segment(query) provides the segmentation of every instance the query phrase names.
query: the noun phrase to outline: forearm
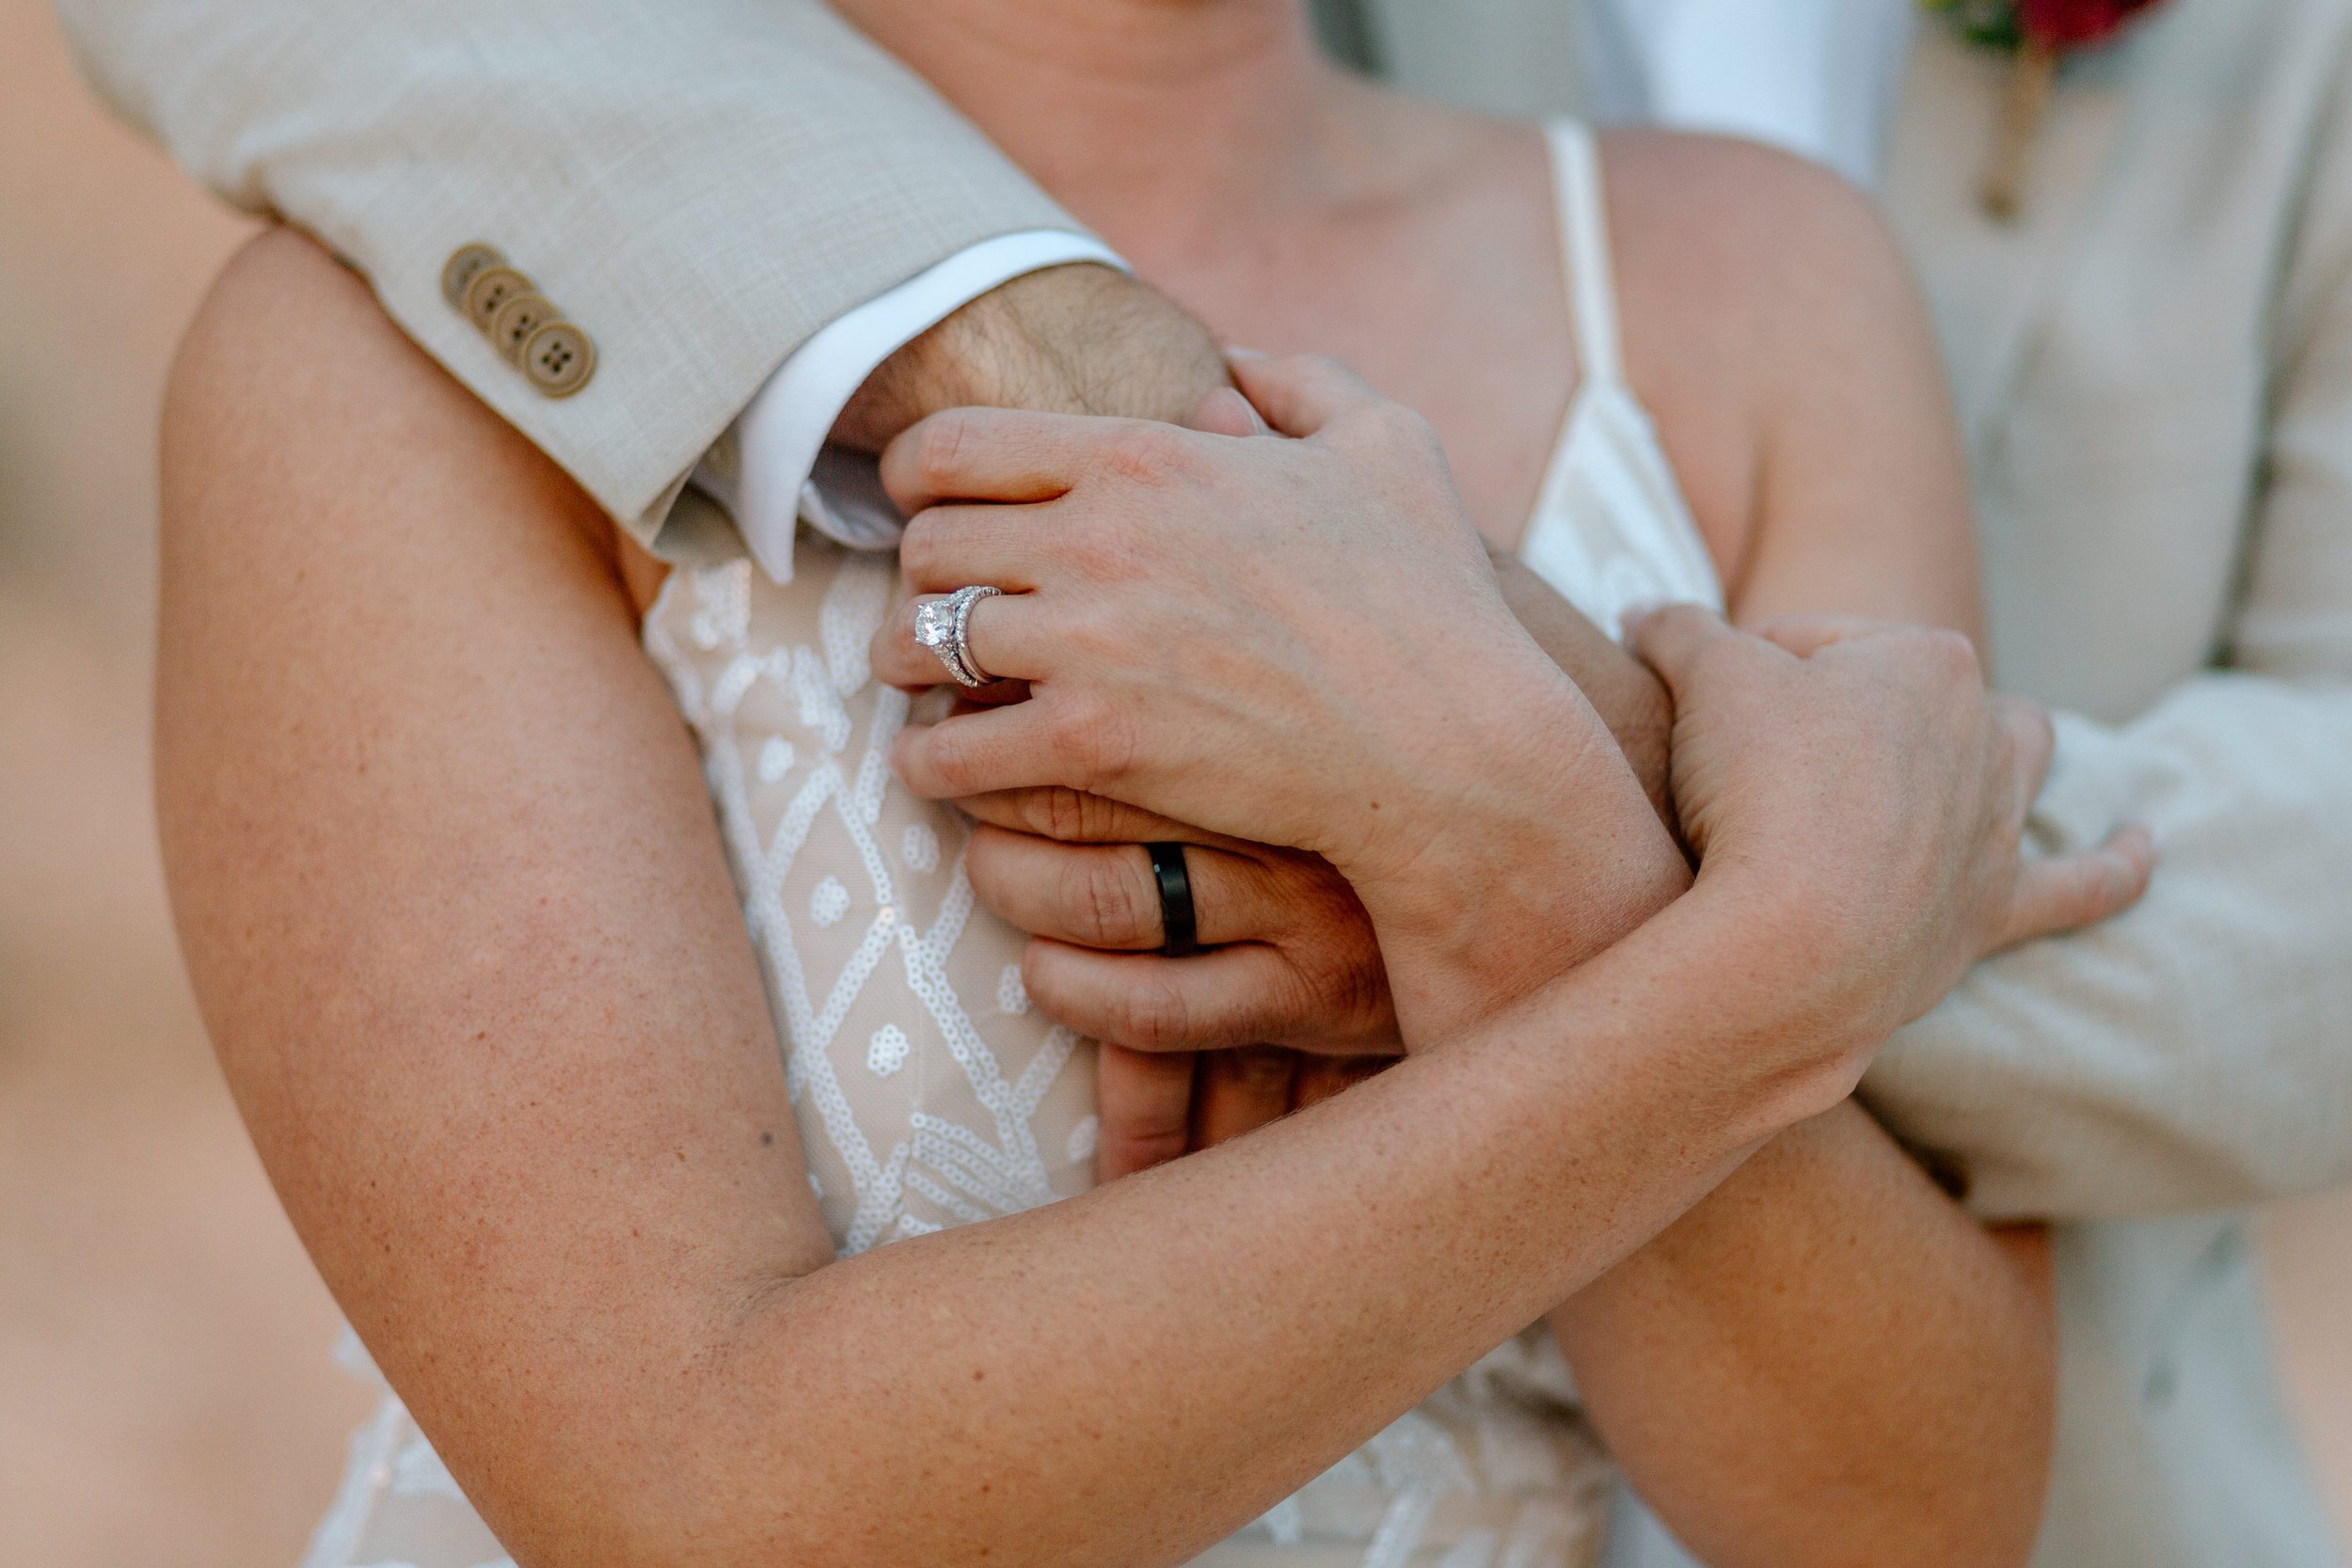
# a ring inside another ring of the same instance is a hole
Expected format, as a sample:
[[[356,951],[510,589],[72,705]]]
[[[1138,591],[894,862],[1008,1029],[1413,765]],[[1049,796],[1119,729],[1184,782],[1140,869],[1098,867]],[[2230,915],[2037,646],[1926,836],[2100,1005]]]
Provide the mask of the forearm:
[[[1587,1405],[1631,1484],[1709,1568],[1785,1568],[1786,1564],[1947,1563],[1971,1567],[2026,1560],[2038,1527],[2052,1433],[2055,1339],[2047,1272],[2038,1239],[1994,1237],[1968,1219],[1851,1103],[1778,1137],[1669,1229],[1550,1316]]]
[[[750,1320],[710,1379],[716,1402],[681,1414],[681,1431],[759,1431],[728,1467],[735,1485],[791,1478],[790,1493],[826,1498],[824,1525],[800,1527],[796,1560],[822,1560],[837,1540],[859,1540],[859,1560],[960,1560],[991,1544],[993,1560],[1112,1564],[1183,1560],[1287,1496],[1536,1314],[1548,1287],[1592,1274],[1717,1180],[1740,1151],[1724,1145],[1725,1104],[1672,1106],[1576,1067],[1696,1043],[1688,1015],[1618,1013],[1606,987],[1660,994],[1646,963],[1631,962],[1519,1010],[1496,1027],[1240,1141],[1041,1212],[880,1250],[793,1284]],[[760,1541],[775,1519],[696,1520]],[[954,1344],[939,1342],[940,1303],[954,1302]],[[1378,1357],[1332,1355],[1332,1344],[1379,1344]],[[1530,1156],[1536,1148],[1576,1149],[1573,1161]],[[775,1417],[780,1389],[793,1390],[789,1420]]]
[[[1859,1563],[1900,1560],[1974,1564],[2023,1559],[2031,1544],[2046,1471],[2052,1377],[2047,1291],[2038,1264],[1968,1219],[1852,1104],[1775,1139],[1663,1235],[1553,1314],[1551,1321],[1612,1449],[1643,1495],[1713,1568],[1822,1560],[1824,1515],[1840,1521],[1830,1539]],[[1517,562],[1497,560],[1507,599],[1529,632],[1586,691],[1664,811],[1671,705],[1656,677]],[[1776,1455],[1768,1472],[1754,1463],[1758,1452]]]
[[[400,326],[572,475],[609,513],[651,543],[675,488],[792,351],[831,322],[969,246],[1008,233],[1077,226],[932,91],[818,0],[671,0],[657,8],[588,0],[552,28],[542,6],[508,0],[457,6],[322,7],[296,0],[66,0],[58,8],[86,70],[120,112],[154,135],[193,175],[239,206],[301,226],[359,269]],[[455,250],[475,241],[493,244],[597,344],[599,366],[577,397],[544,397],[441,293],[442,270]]]
[[[641,654],[585,499],[393,335],[348,277],[283,236],[249,255],[202,317],[175,383],[167,429],[158,810],[188,962],[226,1070],[267,1165],[320,1269],[488,1521],[526,1562],[1172,1562],[1248,1520],[1665,1224],[1754,1143],[1843,1094],[1864,1044],[1776,1013],[1789,970],[1736,994],[1706,983],[1753,903],[1684,900],[1600,959],[1372,1085],[1217,1154],[1076,1201],[831,1263],[755,962],[688,740]],[[1378,1359],[1328,1355],[1333,1316]]]

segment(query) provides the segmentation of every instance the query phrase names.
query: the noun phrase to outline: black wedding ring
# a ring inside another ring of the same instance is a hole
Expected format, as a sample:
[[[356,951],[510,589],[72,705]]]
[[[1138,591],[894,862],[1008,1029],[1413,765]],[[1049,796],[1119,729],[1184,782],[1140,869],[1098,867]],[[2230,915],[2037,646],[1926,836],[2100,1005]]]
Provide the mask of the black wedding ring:
[[[1179,842],[1145,845],[1155,878],[1163,920],[1162,955],[1178,958],[1198,952],[1196,913],[1185,854],[1185,847]]]

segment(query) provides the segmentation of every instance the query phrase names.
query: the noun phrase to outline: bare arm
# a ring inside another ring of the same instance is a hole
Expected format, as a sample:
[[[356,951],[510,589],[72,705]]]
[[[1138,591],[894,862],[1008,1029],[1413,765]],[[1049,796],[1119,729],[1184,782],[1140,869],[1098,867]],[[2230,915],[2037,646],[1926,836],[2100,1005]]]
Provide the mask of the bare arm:
[[[283,234],[241,259],[191,336],[168,409],[158,797],[179,921],[218,1052],[266,1164],[321,1270],[485,1516],[525,1562],[1177,1562],[1248,1520],[1666,1222],[1762,1135],[1844,1092],[1879,1022],[1828,1028],[1809,974],[1801,1028],[1697,981],[1744,932],[1694,899],[1594,965],[1352,1094],[1244,1143],[1066,1204],[834,1261],[804,1178],[774,1041],[686,735],[643,658],[593,503],[395,334],[355,281]],[[1330,1356],[1330,1333],[1384,1347],[1379,1358]]]
[[[1854,1105],[1780,1138],[1663,1237],[1554,1315],[1601,1426],[1638,1485],[1717,1567],[1817,1560],[1821,1552],[1970,1563],[2023,1558],[2036,1531],[2050,1424],[2052,1338],[2045,1261],[2034,1236],[1993,1238],[1967,1220]],[[1710,517],[1710,534],[1736,558],[1743,619],[1829,611],[1976,629],[1975,568],[1960,456],[1926,329],[1900,265],[1870,214],[1825,179],[1757,152],[1642,136],[1633,156],[1696,163],[1612,189],[1680,191],[1676,212],[1637,212],[1619,230],[1677,269],[1681,295],[1719,301],[1749,382],[1732,381],[1754,454],[1737,485],[1703,470],[1695,493],[1744,515]],[[1343,1036],[1375,957],[1313,873],[1217,848],[1194,853],[1196,888],[1239,946],[1208,962],[1085,952],[1156,945],[1155,898],[1132,847],[1052,857],[1012,836],[984,835],[973,847],[975,882],[1003,913],[1052,939],[1030,953],[1031,991],[1067,1022],[1131,1045],[1225,1043]],[[1516,562],[1496,563],[1518,620],[1593,700],[1653,800],[1664,801],[1671,705],[1659,680]],[[1197,1142],[1279,1112],[1294,1087],[1279,1060],[1221,1052],[1203,1100],[1244,1109],[1195,1121]],[[1625,897],[1655,898],[1672,847],[1661,838],[1626,846]],[[1650,910],[1598,905],[1570,912],[1582,958]],[[1724,178],[1748,205],[1777,271],[1756,277]],[[1137,996],[1179,1002],[1189,1031],[1137,1020]],[[1088,867],[1064,884],[1088,890],[1077,904],[1055,898],[1053,864]],[[1720,470],[1735,440],[1716,439],[1692,467]],[[1036,819],[983,802],[1006,827],[1036,828]],[[1104,821],[1090,836],[1114,840],[1142,832]],[[1834,1546],[1821,1541],[1821,1510],[1839,1519]],[[1708,394],[1719,405],[1726,372],[1717,364]],[[1645,248],[1629,277],[1657,277]]]
[[[2023,1561],[2038,1529],[2053,1419],[2056,1336],[2045,1250],[2038,1235],[1993,1236],[1969,1219],[1851,1102],[1775,1140],[1689,1216],[1551,1318],[1599,1424],[1652,1507],[1711,1568],[1773,1563]],[[1963,461],[1932,341],[1907,273],[1868,206],[1828,175],[1761,151],[1639,136],[1631,159],[1691,166],[1613,184],[1640,206],[1621,230],[1640,256],[1656,249],[1690,295],[1724,302],[1750,345],[1729,361],[1754,420],[1750,517],[1708,531],[1745,541],[1731,586],[1735,617],[1747,625],[1823,612],[1940,626],[1979,636],[1978,579]],[[1703,218],[1709,243],[1695,246],[1674,238]]]

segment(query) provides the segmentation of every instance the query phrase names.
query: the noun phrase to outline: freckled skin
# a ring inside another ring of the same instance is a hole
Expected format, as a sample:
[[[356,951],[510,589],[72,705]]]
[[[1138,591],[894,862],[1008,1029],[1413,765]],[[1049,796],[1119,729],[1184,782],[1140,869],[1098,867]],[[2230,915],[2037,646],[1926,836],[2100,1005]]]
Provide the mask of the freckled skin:
[[[2034,1473],[2041,1324],[1947,1208],[1917,1207],[1855,1116],[1835,1112],[1860,1048],[1836,1031],[1729,1010],[1721,980],[1792,968],[1753,926],[1687,898],[1588,968],[1502,999],[1394,1070],[1259,1134],[1073,1202],[835,1261],[808,1187],[758,981],[690,746],[633,640],[644,576],[586,499],[393,333],[351,277],[282,234],[242,259],[191,336],[169,413],[159,795],[178,913],[213,1035],[259,1147],[319,1267],[489,1520],[523,1560],[605,1563],[1180,1561],[1264,1510],[1504,1336],[1573,1296],[1594,1365],[1689,1370],[1649,1389],[1660,1409],[1804,1383],[1835,1405],[1775,1453],[1836,1483],[1851,1457],[1950,1480],[1934,1499],[1841,1495],[1855,1548],[1884,1561],[1998,1560],[1981,1543],[2017,1529],[2008,1455]],[[1694,1470],[1685,1518],[1738,1538],[1715,1561],[1812,1561],[1771,1534],[1801,1504],[1809,1544],[1822,1490],[1740,1497],[1753,1453],[1660,1454],[1620,1440],[1649,1485]],[[1707,258],[1665,198],[1623,212],[1630,315],[1658,322],[1639,291]],[[1618,1268],[1768,1137],[1804,1123],[1744,1207]],[[1725,1290],[1721,1259],[1768,1237],[1838,1290],[1780,1290],[1785,1320]],[[1842,1383],[1849,1313],[1903,1323],[1918,1376],[1885,1379],[1899,1347],[1873,1336],[1874,1379]],[[1865,321],[1843,358],[1758,338],[1756,360],[1863,365],[1889,335]],[[1629,883],[1684,872],[1662,831],[1628,844]],[[1820,1234],[1895,1237],[1905,1273],[1872,1273]],[[1613,752],[1589,788],[1651,824],[1643,789]],[[1700,177],[1723,162],[1632,140],[1625,155]],[[1523,852],[1590,853],[1566,824],[1530,823]],[[1774,483],[1857,468],[1816,460],[1794,431]],[[1772,1228],[1810,1201],[1811,1181],[1831,1185],[1818,1227]],[[1666,1293],[1684,1306],[1670,1336],[1635,1321]],[[1766,436],[1749,426],[1717,467],[1737,475]],[[1883,504],[1895,482],[1865,469],[1846,482]],[[1636,370],[1677,356],[1636,332]],[[1772,504],[1853,515],[1795,489]],[[1717,185],[1773,189],[1743,164]],[[1741,398],[1789,389],[1725,373]],[[1140,1418],[1089,1419],[1111,1397]],[[1886,1317],[1917,1293],[1947,1307]],[[1760,564],[1739,586],[1770,598]]]

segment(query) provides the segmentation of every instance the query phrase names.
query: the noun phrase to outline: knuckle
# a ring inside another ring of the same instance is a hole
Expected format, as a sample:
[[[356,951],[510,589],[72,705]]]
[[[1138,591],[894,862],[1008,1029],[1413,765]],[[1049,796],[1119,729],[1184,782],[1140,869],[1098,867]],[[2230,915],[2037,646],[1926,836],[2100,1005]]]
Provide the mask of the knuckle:
[[[1019,791],[1014,800],[1019,821],[1032,834],[1064,843],[1097,844],[1133,839],[1130,823],[1118,802],[1065,785],[1040,785]]]
[[[1086,813],[1083,795],[1065,786],[1039,786],[1025,793],[1022,803],[1024,820],[1030,829],[1041,836],[1064,842],[1076,842],[1085,840]]]
[[[1438,449],[1435,430],[1423,417],[1407,406],[1384,399],[1366,405],[1355,419],[1365,438],[1384,452],[1397,452],[1414,456],[1423,456]]]
[[[1929,627],[1916,632],[1916,638],[1923,657],[1938,675],[1957,683],[1981,684],[1981,668],[1975,642],[1963,633],[1949,628]]]
[[[1073,791],[1073,798],[1076,806],[1080,832],[1088,839],[1097,842],[1128,836],[1121,831],[1121,809],[1119,803],[1100,796]]]
[[[1988,739],[1990,764],[1998,774],[2006,778],[2012,777],[2019,771],[2023,759],[2022,737],[2013,723],[2002,721],[1992,726]]]
[[[942,531],[936,519],[928,514],[919,514],[907,524],[899,544],[899,563],[902,579],[920,593],[922,584],[934,580],[942,553]],[[912,626],[916,606],[911,602],[902,611],[902,619],[908,626]]]
[[[970,750],[952,725],[930,730],[923,751],[924,771],[933,791],[944,799],[978,793],[977,763]]]
[[[1118,854],[1096,851],[1073,857],[1073,863],[1065,867],[1063,896],[1080,938],[1090,945],[1107,948],[1130,948],[1151,944],[1153,932],[1147,927],[1156,924],[1140,906],[1137,887]]]
[[[917,435],[914,454],[914,471],[924,488],[935,495],[949,491],[960,471],[960,461],[971,435],[969,416],[961,410],[948,410],[927,419]]]
[[[1111,1002],[1107,1022],[1117,1043],[1141,1052],[1162,1052],[1185,1048],[1188,1044],[1188,1011],[1184,994],[1172,977],[1162,972],[1134,977]]]
[[[1402,404],[1385,400],[1375,404],[1373,415],[1376,428],[1397,445],[1423,451],[1436,451],[1439,444],[1436,429],[1422,414]]]
[[[1096,582],[1132,580],[1146,575],[1143,547],[1127,522],[1117,518],[1098,517],[1085,519],[1057,541],[1057,560]]]
[[[1137,421],[1108,435],[1100,451],[1102,465],[1112,475],[1130,483],[1156,487],[1188,473],[1192,449],[1175,427]]]
[[[1129,777],[1134,764],[1132,731],[1127,718],[1119,708],[1095,698],[1065,698],[1055,726],[1054,750],[1066,766],[1070,783],[1084,792],[1101,794]]]

